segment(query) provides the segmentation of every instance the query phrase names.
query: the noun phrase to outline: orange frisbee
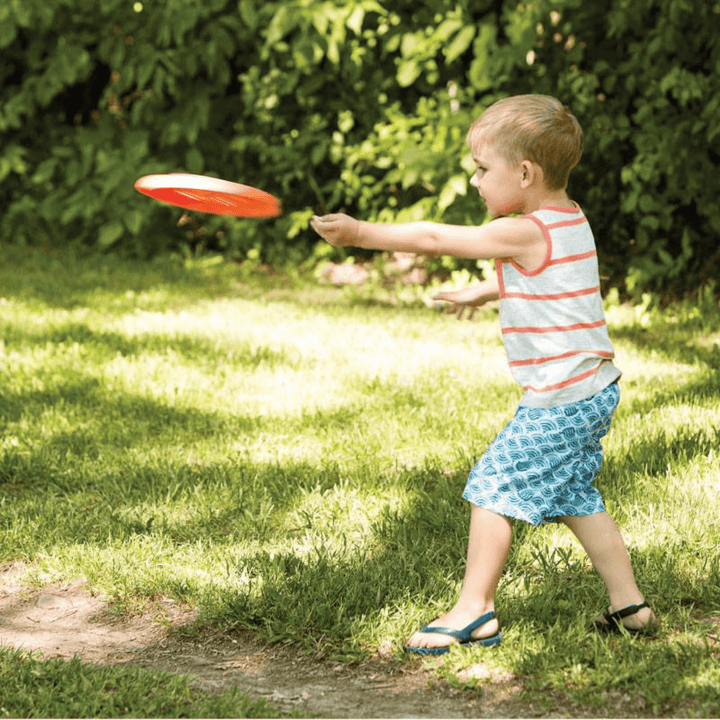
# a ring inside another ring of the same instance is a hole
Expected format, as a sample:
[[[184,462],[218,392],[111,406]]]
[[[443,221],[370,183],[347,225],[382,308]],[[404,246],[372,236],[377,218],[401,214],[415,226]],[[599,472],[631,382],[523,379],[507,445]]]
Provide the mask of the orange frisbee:
[[[162,202],[187,209],[201,212],[251,218],[266,218],[278,216],[281,212],[281,204],[273,195],[253,187],[208,176],[178,173],[146,175],[135,182],[135,189],[142,193]]]

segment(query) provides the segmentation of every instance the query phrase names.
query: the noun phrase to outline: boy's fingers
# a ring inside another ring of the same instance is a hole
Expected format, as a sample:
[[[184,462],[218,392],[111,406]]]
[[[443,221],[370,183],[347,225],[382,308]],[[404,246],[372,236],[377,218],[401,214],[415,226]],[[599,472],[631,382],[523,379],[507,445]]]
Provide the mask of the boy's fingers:
[[[433,300],[439,300],[451,303],[444,309],[444,314],[452,314],[456,315],[457,319],[462,319],[467,311],[467,319],[472,320],[477,310],[477,306],[467,304],[443,297],[444,293],[440,293],[440,294],[433,296]]]

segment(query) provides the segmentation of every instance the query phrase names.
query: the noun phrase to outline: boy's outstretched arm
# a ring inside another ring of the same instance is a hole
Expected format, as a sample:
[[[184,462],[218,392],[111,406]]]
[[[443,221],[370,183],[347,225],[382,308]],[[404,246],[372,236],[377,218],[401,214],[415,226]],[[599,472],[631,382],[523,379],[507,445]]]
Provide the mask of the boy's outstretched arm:
[[[472,319],[476,309],[489,302],[499,299],[499,286],[497,277],[493,277],[478,284],[460,290],[440,292],[433,296],[433,300],[439,300],[451,303],[448,310],[449,313],[455,313],[460,320],[467,309],[470,308],[469,319]]]
[[[362,222],[344,214],[332,214],[320,217],[314,216],[310,224],[326,241],[335,246],[351,246],[392,252],[396,251],[432,255],[448,255],[471,259],[512,258],[521,261],[533,247],[540,245],[544,250],[544,240],[541,232],[533,222],[525,218],[502,217],[480,226],[459,226],[428,222],[389,224]]]

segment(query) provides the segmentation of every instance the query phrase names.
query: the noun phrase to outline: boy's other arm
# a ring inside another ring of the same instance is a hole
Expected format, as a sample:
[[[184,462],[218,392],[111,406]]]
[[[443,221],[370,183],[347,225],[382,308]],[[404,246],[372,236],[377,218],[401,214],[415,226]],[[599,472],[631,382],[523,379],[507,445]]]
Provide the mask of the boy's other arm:
[[[495,258],[514,259],[524,266],[524,259],[537,257],[538,252],[544,251],[545,243],[542,233],[534,222],[525,218],[499,218],[481,226],[461,226],[427,222],[419,222],[399,224],[383,224],[362,222],[343,214],[334,214],[321,217],[314,217],[310,225],[329,243],[336,246],[351,246],[377,250],[406,252],[430,255],[444,255],[472,259],[490,259]]]
[[[471,320],[477,308],[491,301],[498,300],[500,296],[498,278],[494,277],[475,285],[456,291],[448,291],[440,292],[433,297],[434,300],[439,300],[451,303],[447,312],[456,314],[459,320],[464,314],[466,309],[470,308],[469,318]]]

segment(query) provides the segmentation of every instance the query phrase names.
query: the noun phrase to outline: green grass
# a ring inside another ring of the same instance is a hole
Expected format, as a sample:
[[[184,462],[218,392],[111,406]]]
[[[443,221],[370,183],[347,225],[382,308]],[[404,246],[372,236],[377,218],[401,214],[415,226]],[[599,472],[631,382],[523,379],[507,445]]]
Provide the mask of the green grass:
[[[56,659],[43,661],[32,655],[19,651],[0,648],[0,675],[4,679],[0,691],[0,717],[22,718],[86,717],[199,718],[232,717],[253,718],[279,717],[266,701],[250,701],[247,694],[235,689],[218,696],[211,696],[192,689],[189,678],[160,671],[149,671],[131,667],[115,668],[85,665],[76,657],[67,662]]]
[[[460,495],[469,469],[513,413],[520,395],[507,370],[495,310],[487,309],[467,323],[421,308],[390,307],[290,277],[252,277],[225,263],[168,261],[144,265],[7,250],[0,278],[0,562],[25,561],[30,583],[83,577],[123,610],[162,595],[196,605],[202,618],[227,628],[254,628],[267,640],[288,642],[320,656],[352,660],[380,651],[400,657],[404,638],[455,601],[464,565],[468,509]],[[640,585],[664,622],[654,639],[598,638],[587,626],[605,603],[602,584],[570,534],[561,527],[519,527],[497,600],[507,639],[497,651],[454,650],[436,669],[461,686],[482,683],[481,665],[517,675],[530,697],[567,696],[591,705],[602,705],[613,691],[640,695],[647,707],[708,716],[718,712],[720,582],[720,313],[707,292],[700,303],[647,313],[612,304],[607,314],[623,377],[623,398],[606,445],[606,460],[599,486],[628,543]]]

